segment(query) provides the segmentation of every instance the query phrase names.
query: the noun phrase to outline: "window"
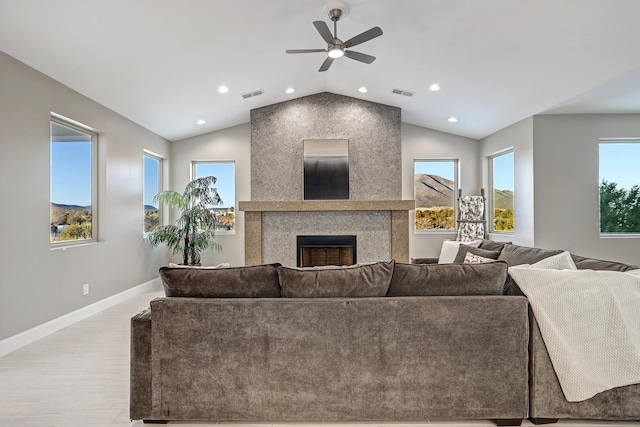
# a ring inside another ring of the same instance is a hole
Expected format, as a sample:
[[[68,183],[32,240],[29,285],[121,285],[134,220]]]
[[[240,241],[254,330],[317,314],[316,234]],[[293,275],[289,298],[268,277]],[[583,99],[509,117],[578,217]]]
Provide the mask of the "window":
[[[50,143],[51,162],[50,175],[50,242],[56,244],[63,244],[85,242],[95,240],[97,223],[96,218],[97,207],[96,203],[97,135],[81,125],[56,116],[51,119],[50,126],[51,130]]]
[[[414,191],[416,203],[415,216],[415,231],[455,231],[456,227],[455,218],[455,204],[458,185],[457,180],[457,160],[423,160],[415,159],[414,164]]]
[[[492,208],[493,208],[493,219],[492,232],[514,233],[515,229],[514,216],[514,155],[513,150],[495,155],[489,159],[490,167],[490,180],[491,190],[489,195]]]
[[[160,192],[161,184],[161,171],[162,161],[160,158],[146,152],[143,156],[143,201],[144,223],[143,230],[145,234],[154,231],[160,224],[160,212],[157,205],[154,201],[154,196]]]
[[[216,231],[227,232],[235,232],[235,162],[231,161],[195,161],[193,165],[192,175],[194,179],[209,176],[214,176],[217,180],[215,186],[222,201],[221,205],[216,206],[212,208],[216,214],[218,221]]]
[[[631,140],[601,140],[599,146],[599,181],[600,233],[607,234],[621,234],[640,233],[640,170],[637,166],[640,162],[640,140]]]

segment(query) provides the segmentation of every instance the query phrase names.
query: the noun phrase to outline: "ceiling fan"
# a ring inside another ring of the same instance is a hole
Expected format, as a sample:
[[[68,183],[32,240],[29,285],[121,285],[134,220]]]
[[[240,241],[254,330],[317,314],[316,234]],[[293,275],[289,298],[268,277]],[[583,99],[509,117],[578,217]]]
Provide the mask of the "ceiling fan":
[[[344,42],[337,37],[337,22],[343,14],[342,9],[336,8],[329,9],[329,16],[334,24],[334,32],[333,36],[325,21],[313,21],[314,26],[328,45],[326,49],[304,49],[286,50],[287,54],[326,52],[328,55],[318,71],[321,72],[327,71],[335,59],[344,56],[362,62],[369,64],[373,62],[376,58],[373,56],[350,50],[350,48],[370,40],[383,34],[382,30],[378,27],[374,27],[360,34],[355,36]]]

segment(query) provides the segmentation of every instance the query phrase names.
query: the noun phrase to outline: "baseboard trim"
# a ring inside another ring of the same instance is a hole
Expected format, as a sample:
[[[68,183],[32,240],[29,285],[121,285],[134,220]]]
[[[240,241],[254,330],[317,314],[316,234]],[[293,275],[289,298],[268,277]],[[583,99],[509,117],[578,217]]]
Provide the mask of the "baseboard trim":
[[[0,357],[12,352],[82,320],[97,313],[143,293],[162,289],[162,284],[160,278],[157,278],[129,289],[112,296],[96,302],[67,314],[0,341]]]

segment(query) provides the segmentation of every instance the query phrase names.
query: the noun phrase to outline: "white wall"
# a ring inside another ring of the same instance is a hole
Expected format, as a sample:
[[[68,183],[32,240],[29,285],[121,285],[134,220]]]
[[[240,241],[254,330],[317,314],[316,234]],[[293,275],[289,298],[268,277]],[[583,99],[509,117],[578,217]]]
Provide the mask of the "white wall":
[[[598,143],[600,138],[640,138],[640,114],[612,114],[608,115],[555,115],[535,116],[533,130],[535,149],[534,169],[535,177],[535,245],[547,248],[564,248],[576,254],[608,260],[613,260],[640,265],[640,237],[624,238],[601,238],[599,234],[599,152]]]
[[[214,160],[235,161],[236,215],[236,235],[224,235],[218,234],[215,239],[222,247],[221,251],[208,250],[202,253],[202,265],[212,265],[227,262],[234,266],[244,265],[244,212],[238,212],[238,201],[250,200],[251,180],[250,168],[251,158],[250,135],[250,124],[244,124],[199,136],[171,143],[171,158],[172,162],[171,175],[171,189],[181,193],[191,178],[191,161]],[[174,258],[175,262],[181,263],[180,255]]]
[[[168,158],[170,145],[167,141],[8,56],[0,51],[0,227],[0,340],[4,339],[156,278],[158,268],[166,262],[166,251],[161,248],[151,248],[143,237],[142,187],[143,183],[142,162],[143,150],[148,149]],[[99,243],[52,251],[49,244],[50,179],[50,111],[73,119],[98,130],[100,151],[99,186]],[[83,296],[82,287],[87,282],[90,286],[90,295]]]
[[[414,159],[458,159],[459,185],[464,195],[475,195],[480,194],[481,173],[478,162],[479,150],[479,143],[475,140],[441,132],[405,123],[402,123],[401,131],[402,143],[402,199],[414,199]],[[410,221],[411,226],[410,235],[410,257],[435,257],[439,255],[443,239],[455,240],[456,232],[444,233],[440,232],[432,233],[414,233],[413,228],[413,216]],[[415,215],[412,210],[410,215]]]
[[[534,156],[533,129],[533,118],[530,117],[497,132],[481,140],[480,145],[480,155],[478,160],[481,164],[483,183],[487,199],[491,199],[489,193],[490,189],[488,180],[489,170],[489,157],[512,147],[514,154],[514,219],[515,229],[514,233],[492,233],[488,236],[494,240],[509,241],[519,245],[528,246],[534,246],[534,182],[533,178]],[[488,209],[493,209],[487,204]]]

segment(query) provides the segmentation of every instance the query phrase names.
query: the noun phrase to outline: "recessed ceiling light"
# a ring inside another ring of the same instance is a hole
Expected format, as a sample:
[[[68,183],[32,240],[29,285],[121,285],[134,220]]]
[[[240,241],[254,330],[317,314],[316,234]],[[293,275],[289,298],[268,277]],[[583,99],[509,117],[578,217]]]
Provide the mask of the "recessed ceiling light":
[[[367,93],[368,92],[367,88],[363,86],[364,87],[360,87],[359,90],[358,88],[359,92],[363,93]]]
[[[295,90],[296,89],[289,87],[291,88],[286,89],[286,93],[289,94],[293,93]]]
[[[220,86],[218,90],[220,94],[221,93],[227,93],[229,90],[229,88],[223,85],[224,86]]]
[[[202,125],[206,123],[206,120],[202,119],[198,119],[196,123],[199,125]]]
[[[440,90],[440,86],[436,83],[435,83],[431,85],[430,84],[429,89],[432,91],[438,91]]]
[[[452,123],[455,123],[459,120],[455,117],[450,117],[449,119],[448,117],[448,121]]]

